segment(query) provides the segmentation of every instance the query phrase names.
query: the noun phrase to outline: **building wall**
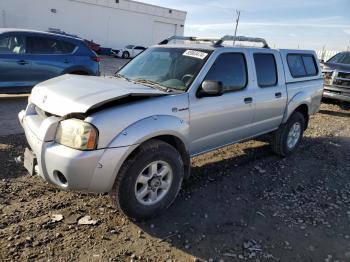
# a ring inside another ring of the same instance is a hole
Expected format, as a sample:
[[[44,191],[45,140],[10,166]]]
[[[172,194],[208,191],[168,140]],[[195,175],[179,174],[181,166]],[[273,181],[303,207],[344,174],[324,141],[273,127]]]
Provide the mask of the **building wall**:
[[[67,33],[77,35],[83,38],[97,42],[103,46],[115,48],[129,44],[150,46],[172,35],[183,35],[186,16],[186,12],[151,5],[128,0],[121,0],[117,1],[113,0],[0,0],[0,27],[33,29],[46,31],[51,28],[63,30]]]

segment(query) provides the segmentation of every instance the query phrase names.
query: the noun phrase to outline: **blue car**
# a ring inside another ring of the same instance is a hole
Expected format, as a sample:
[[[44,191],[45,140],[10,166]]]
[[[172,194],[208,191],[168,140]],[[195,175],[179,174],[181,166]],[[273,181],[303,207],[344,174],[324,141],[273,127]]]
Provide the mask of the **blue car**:
[[[0,93],[20,93],[29,92],[33,86],[38,83],[63,74],[100,75],[99,66],[100,58],[86,45],[84,41],[78,38],[57,34],[35,31],[16,29],[10,29],[0,28]]]

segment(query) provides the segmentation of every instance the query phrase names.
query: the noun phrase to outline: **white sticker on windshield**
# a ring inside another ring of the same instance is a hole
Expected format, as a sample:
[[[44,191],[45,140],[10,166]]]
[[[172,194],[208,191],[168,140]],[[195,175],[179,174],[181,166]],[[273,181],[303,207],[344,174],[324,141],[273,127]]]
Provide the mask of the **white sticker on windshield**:
[[[182,54],[185,56],[187,56],[195,58],[201,59],[203,60],[208,54],[204,52],[193,50],[187,50]]]

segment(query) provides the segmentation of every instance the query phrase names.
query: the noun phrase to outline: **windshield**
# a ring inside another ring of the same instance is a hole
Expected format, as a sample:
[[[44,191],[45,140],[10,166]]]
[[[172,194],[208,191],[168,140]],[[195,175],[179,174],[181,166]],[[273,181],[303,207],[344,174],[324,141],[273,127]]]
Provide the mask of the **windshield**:
[[[140,83],[152,83],[171,89],[182,91],[186,91],[191,84],[210,55],[210,51],[189,50],[182,48],[150,48],[140,54],[118,72],[118,75],[133,81],[140,81]]]
[[[127,49],[131,49],[135,46],[133,45],[128,45],[124,47]]]
[[[333,63],[346,64],[350,64],[350,53],[339,53],[327,61],[329,63]]]

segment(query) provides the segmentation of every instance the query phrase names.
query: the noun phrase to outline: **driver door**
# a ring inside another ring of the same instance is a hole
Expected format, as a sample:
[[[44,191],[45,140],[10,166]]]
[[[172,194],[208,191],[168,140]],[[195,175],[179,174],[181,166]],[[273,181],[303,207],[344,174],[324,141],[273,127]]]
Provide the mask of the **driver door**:
[[[190,103],[190,134],[191,148],[190,146],[191,155],[195,155],[218,148],[249,137],[252,135],[251,124],[252,124],[255,105],[254,102],[254,87],[249,79],[251,67],[247,63],[248,54],[244,49],[240,52],[234,52],[217,54],[214,62],[204,78],[199,85],[205,80],[212,80],[222,82],[224,89],[223,95],[212,97],[204,97],[198,98],[195,94],[191,94]]]

